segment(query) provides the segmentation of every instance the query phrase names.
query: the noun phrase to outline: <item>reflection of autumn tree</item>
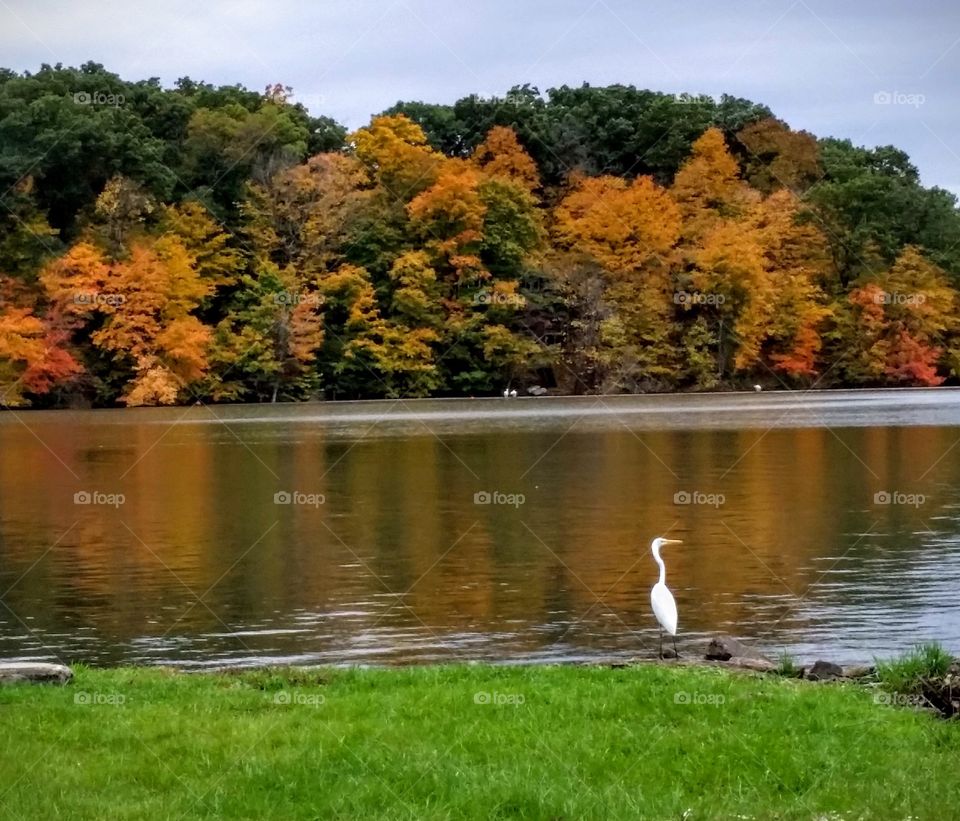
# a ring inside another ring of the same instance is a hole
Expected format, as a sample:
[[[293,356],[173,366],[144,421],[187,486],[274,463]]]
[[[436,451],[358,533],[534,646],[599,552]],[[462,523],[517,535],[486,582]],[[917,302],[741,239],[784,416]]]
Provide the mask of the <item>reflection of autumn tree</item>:
[[[682,631],[710,631],[757,623],[762,605],[789,627],[805,608],[790,596],[857,596],[847,588],[823,589],[824,558],[842,556],[868,586],[876,542],[868,534],[926,527],[936,496],[919,509],[871,504],[877,489],[912,490],[918,466],[935,466],[936,486],[950,487],[957,464],[939,458],[953,441],[947,428],[741,431],[607,432],[566,437],[543,457],[527,479],[518,478],[556,440],[555,434],[436,438],[420,428],[406,436],[368,439],[324,438],[308,426],[295,438],[241,435],[252,450],[206,426],[175,428],[158,448],[156,424],[110,425],[93,448],[87,425],[66,421],[38,424],[40,436],[78,476],[75,481],[40,444],[0,425],[0,483],[4,488],[4,564],[23,571],[74,525],[6,600],[17,613],[39,598],[52,601],[44,622],[57,629],[65,614],[81,617],[111,639],[124,640],[172,628],[172,636],[220,633],[233,650],[329,650],[337,640],[378,622],[377,630],[401,630],[420,642],[455,631],[523,630],[532,649],[564,636],[564,627],[544,634],[528,632],[530,625],[574,624],[562,640],[575,645],[618,634],[642,651],[642,639],[627,630],[653,631],[647,596],[657,571],[647,549],[652,536],[668,530],[686,541],[668,554],[668,578],[680,605]],[[342,609],[370,611],[350,624],[330,620],[288,638],[228,638],[228,628],[287,626],[294,614],[317,614]],[[76,507],[69,501],[77,488],[114,489],[118,470],[130,468],[122,489],[128,500],[119,510]],[[476,490],[495,488],[528,496],[520,510],[473,504]],[[273,494],[281,489],[326,495],[320,508],[273,505]],[[681,489],[724,494],[722,506],[674,505],[673,493]],[[195,599],[203,594],[213,613]]]

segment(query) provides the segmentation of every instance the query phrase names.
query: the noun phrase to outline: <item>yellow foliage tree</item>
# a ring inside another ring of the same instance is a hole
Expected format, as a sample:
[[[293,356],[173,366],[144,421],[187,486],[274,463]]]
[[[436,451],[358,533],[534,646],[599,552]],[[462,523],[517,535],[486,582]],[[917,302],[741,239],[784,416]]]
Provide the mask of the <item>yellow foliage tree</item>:
[[[485,138],[473,152],[471,159],[488,176],[505,178],[518,184],[530,192],[536,191],[541,185],[539,173],[536,163],[521,145],[513,129],[505,126],[496,126],[487,133]]]
[[[688,240],[701,236],[713,226],[718,219],[739,216],[746,206],[760,198],[740,178],[737,162],[728,149],[721,131],[716,128],[709,128],[693,143],[691,155],[678,171],[670,191],[680,209],[684,222],[683,237]]]
[[[432,184],[446,161],[445,157],[431,148],[423,131],[418,125],[404,115],[377,117],[367,126],[358,130],[349,136],[357,157],[366,168],[372,179],[389,191],[392,196],[405,202]]]

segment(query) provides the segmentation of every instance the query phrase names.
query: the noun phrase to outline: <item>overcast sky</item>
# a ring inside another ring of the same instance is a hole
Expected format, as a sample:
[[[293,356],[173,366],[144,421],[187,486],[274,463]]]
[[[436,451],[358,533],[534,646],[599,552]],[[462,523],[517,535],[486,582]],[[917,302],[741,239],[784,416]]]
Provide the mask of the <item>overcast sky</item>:
[[[765,103],[792,126],[869,145],[894,144],[908,151],[926,183],[960,192],[960,4],[953,2],[779,0],[655,2],[615,0],[486,0],[467,4],[432,0],[329,1],[178,0],[57,3],[52,0],[0,0],[0,66],[33,71],[42,63],[98,61],[127,80],[157,76],[167,85],[184,75],[218,84],[239,82],[258,91],[274,81],[289,85],[314,114],[327,114],[352,127],[400,99],[450,102],[469,93],[501,94],[513,85],[529,82],[543,90],[560,85],[624,83],[668,92],[729,93]]]

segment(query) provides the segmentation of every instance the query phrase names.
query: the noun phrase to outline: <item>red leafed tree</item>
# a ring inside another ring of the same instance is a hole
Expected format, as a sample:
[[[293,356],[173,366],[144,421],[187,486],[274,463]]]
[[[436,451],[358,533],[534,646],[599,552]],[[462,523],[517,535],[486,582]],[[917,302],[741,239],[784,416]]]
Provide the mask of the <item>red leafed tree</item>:
[[[0,406],[16,406],[30,404],[25,394],[43,395],[83,372],[83,368],[67,348],[69,334],[54,311],[43,317],[37,316],[30,302],[30,295],[22,293],[12,281],[0,276]]]
[[[885,374],[898,382],[922,386],[937,386],[944,382],[945,378],[937,374],[937,365],[943,350],[924,343],[910,335],[907,331],[901,331],[893,341],[889,349],[886,360]]]

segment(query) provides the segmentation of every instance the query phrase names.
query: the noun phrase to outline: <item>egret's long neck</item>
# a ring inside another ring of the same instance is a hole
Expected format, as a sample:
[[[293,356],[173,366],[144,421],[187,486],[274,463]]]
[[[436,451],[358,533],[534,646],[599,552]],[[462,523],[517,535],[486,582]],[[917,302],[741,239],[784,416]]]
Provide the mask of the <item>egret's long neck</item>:
[[[654,547],[652,551],[656,562],[659,566],[660,572],[659,581],[660,585],[665,583],[665,565],[659,553],[659,547]]]

